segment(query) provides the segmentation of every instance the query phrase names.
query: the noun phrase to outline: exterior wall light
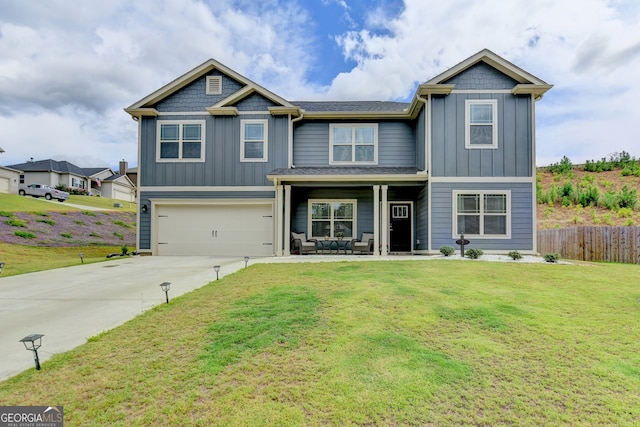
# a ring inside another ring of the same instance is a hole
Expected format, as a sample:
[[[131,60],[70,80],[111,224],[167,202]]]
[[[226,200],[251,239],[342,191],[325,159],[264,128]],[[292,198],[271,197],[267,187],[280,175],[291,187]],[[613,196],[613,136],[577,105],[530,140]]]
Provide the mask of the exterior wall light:
[[[146,213],[148,210],[148,206],[146,204],[142,204],[144,205],[141,205],[141,211],[142,213]]]
[[[245,268],[247,268],[247,265],[250,258],[249,256],[245,256],[244,259],[245,264]]]
[[[215,273],[216,271],[216,280],[220,279],[219,278],[219,273],[221,266],[219,265],[214,265],[214,268],[213,266]]]
[[[170,288],[171,282],[164,282],[160,284],[160,286],[163,292],[165,292],[166,300],[167,305],[169,303],[168,292]]]
[[[38,356],[37,349],[41,347],[41,338],[45,335],[41,334],[31,334],[20,340],[24,345],[27,350],[34,352],[34,357],[36,371],[41,369]]]

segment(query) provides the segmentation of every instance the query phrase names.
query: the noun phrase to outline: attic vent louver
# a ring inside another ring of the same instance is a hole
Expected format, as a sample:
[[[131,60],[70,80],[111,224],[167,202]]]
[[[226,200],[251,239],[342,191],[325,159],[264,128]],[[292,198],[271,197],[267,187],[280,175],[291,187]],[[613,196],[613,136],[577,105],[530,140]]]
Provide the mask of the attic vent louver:
[[[220,95],[222,92],[222,80],[221,76],[207,76],[206,83],[206,95]]]

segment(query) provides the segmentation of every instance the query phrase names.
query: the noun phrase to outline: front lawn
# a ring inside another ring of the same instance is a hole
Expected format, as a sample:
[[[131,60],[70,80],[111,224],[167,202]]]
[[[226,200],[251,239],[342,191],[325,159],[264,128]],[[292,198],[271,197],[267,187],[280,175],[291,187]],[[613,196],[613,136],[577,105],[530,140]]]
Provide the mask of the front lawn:
[[[0,405],[64,405],[66,426],[218,425],[223,426],[301,425],[632,425],[640,420],[640,310],[639,265],[563,265],[431,260],[254,265],[153,309],[118,328],[91,339],[84,345],[43,363],[42,371],[29,370],[0,384]],[[46,351],[46,336],[41,350]]]

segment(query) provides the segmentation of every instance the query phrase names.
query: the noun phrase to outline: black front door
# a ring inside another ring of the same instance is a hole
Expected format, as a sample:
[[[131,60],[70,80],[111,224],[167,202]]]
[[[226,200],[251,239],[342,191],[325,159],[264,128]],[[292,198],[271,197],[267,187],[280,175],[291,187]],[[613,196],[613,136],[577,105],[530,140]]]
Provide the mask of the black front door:
[[[389,209],[390,207],[389,252],[411,252],[412,248],[411,223],[412,225],[411,210],[411,203],[391,203]]]

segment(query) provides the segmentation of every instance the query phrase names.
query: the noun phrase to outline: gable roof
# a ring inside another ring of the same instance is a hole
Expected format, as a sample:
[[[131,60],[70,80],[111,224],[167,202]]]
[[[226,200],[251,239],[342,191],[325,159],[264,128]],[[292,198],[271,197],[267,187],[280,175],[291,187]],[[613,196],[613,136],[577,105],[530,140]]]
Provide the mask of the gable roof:
[[[25,172],[34,171],[42,171],[62,173],[69,173],[84,177],[86,175],[83,169],[67,161],[58,161],[51,159],[32,161],[20,164],[10,165],[9,167],[21,170]]]
[[[82,168],[86,175],[86,176],[91,177],[105,171],[109,171],[109,172],[113,173],[110,168],[106,167],[101,167],[99,168]]]
[[[217,108],[226,108],[231,104],[247,97],[256,92],[275,103],[283,107],[292,108],[296,108],[290,103],[281,97],[213,59],[209,59],[195,68],[179,77],[138,101],[125,109],[125,111],[134,117],[139,117],[143,115],[157,115],[157,111],[150,106],[164,99],[196,80],[204,76],[213,70],[217,70],[245,85],[244,87],[235,93],[213,105],[210,109],[211,114],[215,114]]]

